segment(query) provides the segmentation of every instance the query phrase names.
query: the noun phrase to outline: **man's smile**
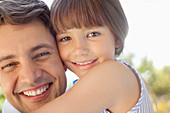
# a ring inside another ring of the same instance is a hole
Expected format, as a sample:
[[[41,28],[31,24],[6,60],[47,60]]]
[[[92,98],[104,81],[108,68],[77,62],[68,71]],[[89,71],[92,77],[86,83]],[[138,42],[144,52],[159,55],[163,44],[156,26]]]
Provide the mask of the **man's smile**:
[[[27,96],[36,96],[42,94],[48,89],[50,85],[49,84],[45,84],[47,85],[44,85],[36,89],[35,89],[24,91],[22,93]]]

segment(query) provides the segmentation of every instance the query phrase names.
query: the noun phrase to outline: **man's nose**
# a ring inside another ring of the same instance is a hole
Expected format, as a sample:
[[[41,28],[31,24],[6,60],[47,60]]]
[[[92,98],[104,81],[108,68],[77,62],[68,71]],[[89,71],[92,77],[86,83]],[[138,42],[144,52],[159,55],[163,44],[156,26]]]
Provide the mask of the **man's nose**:
[[[84,38],[84,40],[82,39],[83,40],[78,40],[74,42],[72,46],[73,46],[74,50],[73,48],[73,54],[76,56],[83,56],[88,55],[89,51],[87,42],[86,42]]]
[[[42,75],[42,70],[32,61],[24,61],[24,62],[21,66],[19,74],[19,78],[21,82],[26,83],[37,83],[41,77]]]

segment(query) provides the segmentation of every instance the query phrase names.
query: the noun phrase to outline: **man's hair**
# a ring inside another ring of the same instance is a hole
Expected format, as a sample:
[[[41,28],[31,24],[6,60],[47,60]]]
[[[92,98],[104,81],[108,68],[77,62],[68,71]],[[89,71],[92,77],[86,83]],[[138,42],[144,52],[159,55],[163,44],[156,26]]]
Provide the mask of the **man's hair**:
[[[111,31],[115,36],[115,37],[121,41],[121,46],[120,48],[116,48],[116,50],[115,54],[118,56],[122,51],[123,50],[125,37],[127,36],[128,30],[128,23],[125,15],[119,0],[54,0],[54,1],[51,7],[51,21],[56,32],[57,33],[58,33],[62,32],[71,28],[76,28],[87,27],[87,28],[100,26],[107,25]]]
[[[37,19],[43,22],[45,26],[49,28],[53,36],[55,36],[55,34],[52,28],[50,21],[50,12],[49,8],[43,1],[37,0],[0,0],[0,25],[7,24],[16,25],[25,24],[30,22],[34,20],[35,19]]]

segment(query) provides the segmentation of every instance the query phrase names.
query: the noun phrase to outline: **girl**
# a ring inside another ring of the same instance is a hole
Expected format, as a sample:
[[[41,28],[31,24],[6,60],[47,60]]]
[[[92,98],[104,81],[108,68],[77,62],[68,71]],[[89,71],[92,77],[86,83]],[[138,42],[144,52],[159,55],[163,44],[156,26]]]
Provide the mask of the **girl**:
[[[54,28],[57,34],[56,38],[60,55],[66,67],[78,75],[80,79],[70,90],[60,97],[42,107],[37,113],[47,113],[47,111],[53,113],[97,113],[101,112],[122,113],[128,112],[129,113],[154,113],[148,93],[142,80],[139,74],[130,66],[122,61],[118,61],[114,59],[122,52],[124,45],[124,41],[126,36],[128,32],[128,24],[119,0],[55,0],[52,5],[51,14],[51,20]]]

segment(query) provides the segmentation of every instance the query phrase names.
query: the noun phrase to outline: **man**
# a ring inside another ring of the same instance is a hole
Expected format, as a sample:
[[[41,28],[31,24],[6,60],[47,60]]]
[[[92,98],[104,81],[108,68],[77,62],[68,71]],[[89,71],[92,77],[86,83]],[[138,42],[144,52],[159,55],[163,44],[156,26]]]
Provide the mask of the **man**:
[[[19,112],[26,113],[35,110],[41,106],[59,96],[65,92],[66,84],[65,70],[64,69],[58,53],[54,36],[55,35],[52,29],[50,24],[49,19],[50,12],[47,6],[44,2],[37,0],[0,0],[0,85],[4,94],[4,95],[11,105],[15,107]],[[10,110],[6,112],[10,112]]]

